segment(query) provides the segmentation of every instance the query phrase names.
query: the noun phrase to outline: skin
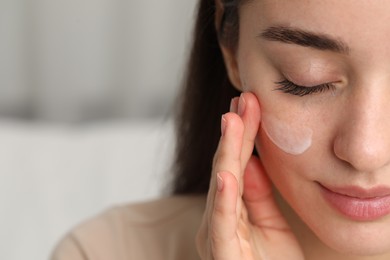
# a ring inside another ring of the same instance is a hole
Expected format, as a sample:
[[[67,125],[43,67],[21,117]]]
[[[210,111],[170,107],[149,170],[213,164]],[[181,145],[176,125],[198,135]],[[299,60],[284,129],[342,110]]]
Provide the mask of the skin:
[[[270,140],[277,146],[286,153],[294,155],[299,155],[303,153],[311,147],[313,130],[303,125],[296,125],[298,124],[287,122],[290,120],[281,120],[275,117],[271,114],[266,114],[262,113],[262,120],[261,124],[262,128],[267,135]]]
[[[210,190],[203,223],[198,235],[198,248],[203,259],[390,259],[390,217],[386,216],[374,221],[354,221],[342,215],[330,207],[322,197],[317,183],[335,186],[355,185],[366,188],[381,185],[390,186],[390,121],[388,117],[390,109],[390,47],[390,29],[387,22],[390,17],[390,2],[383,0],[374,1],[338,0],[254,0],[240,9],[240,35],[237,50],[231,50],[221,46],[231,82],[244,93],[239,100],[233,100],[231,112],[224,115],[222,122],[222,137],[215,157]],[[283,25],[328,35],[341,40],[349,46],[350,52],[346,54],[266,40],[257,36],[269,26]],[[312,146],[301,154],[295,155],[287,153],[274,144],[261,126],[261,113],[269,114],[296,129],[303,126],[312,130]],[[286,77],[298,85],[311,86],[326,83],[333,83],[336,89],[300,97],[278,91],[275,83]],[[254,145],[261,155],[261,159],[250,156]]]

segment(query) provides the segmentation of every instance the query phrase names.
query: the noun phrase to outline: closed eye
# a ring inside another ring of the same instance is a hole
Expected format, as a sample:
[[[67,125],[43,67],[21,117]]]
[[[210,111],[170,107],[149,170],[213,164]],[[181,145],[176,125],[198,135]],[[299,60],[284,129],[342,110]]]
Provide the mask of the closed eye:
[[[302,97],[308,95],[325,92],[330,90],[334,90],[335,88],[334,84],[330,83],[328,83],[312,86],[304,86],[298,85],[286,79],[283,80],[275,83],[278,87],[274,90],[283,91],[281,92],[285,93]]]

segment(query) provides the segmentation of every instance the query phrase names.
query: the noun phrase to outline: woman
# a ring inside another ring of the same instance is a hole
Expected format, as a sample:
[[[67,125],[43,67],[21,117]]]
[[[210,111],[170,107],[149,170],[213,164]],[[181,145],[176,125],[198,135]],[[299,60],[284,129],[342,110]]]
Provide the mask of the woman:
[[[53,255],[59,259],[68,259],[65,252],[71,252],[80,259],[232,259],[390,259],[390,120],[386,120],[388,115],[390,90],[390,49],[387,44],[390,39],[390,29],[387,25],[390,11],[390,1],[343,0],[289,0],[200,0],[194,44],[177,126],[178,140],[173,197],[153,203],[129,207],[133,215],[154,219],[140,230],[141,223],[125,230],[107,214],[94,220],[98,225],[86,224],[71,234]],[[93,243],[89,237],[96,230],[104,230],[103,225],[108,231],[117,228],[115,232],[95,232],[107,242]],[[138,250],[130,239],[142,241]],[[93,245],[101,250],[100,255],[87,245]],[[151,209],[154,207],[164,208],[163,212]],[[113,253],[104,255],[110,246]],[[130,254],[137,250],[137,257]],[[208,193],[207,201],[202,195]],[[195,235],[197,252],[193,241]]]

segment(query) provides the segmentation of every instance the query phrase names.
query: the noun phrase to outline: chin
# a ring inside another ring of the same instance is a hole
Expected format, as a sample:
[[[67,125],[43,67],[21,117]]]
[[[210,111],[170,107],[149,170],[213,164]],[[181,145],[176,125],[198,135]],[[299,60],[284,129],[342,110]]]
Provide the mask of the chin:
[[[390,214],[379,219],[368,221],[359,221],[351,219],[341,214],[329,206],[323,201],[318,199],[308,200],[303,202],[294,203],[292,200],[289,208],[295,213],[299,223],[296,227],[301,230],[305,241],[320,250],[325,249],[330,249],[336,253],[351,257],[353,256],[358,257],[378,256],[390,254]],[[312,193],[308,193],[305,197],[315,198],[317,196]]]
[[[369,222],[354,222],[347,220],[339,219],[333,222],[340,222],[338,223],[332,223],[328,225],[312,227],[312,229],[317,236],[323,243],[337,252],[351,256],[371,256],[388,254],[390,251],[390,219],[387,217],[387,221]]]

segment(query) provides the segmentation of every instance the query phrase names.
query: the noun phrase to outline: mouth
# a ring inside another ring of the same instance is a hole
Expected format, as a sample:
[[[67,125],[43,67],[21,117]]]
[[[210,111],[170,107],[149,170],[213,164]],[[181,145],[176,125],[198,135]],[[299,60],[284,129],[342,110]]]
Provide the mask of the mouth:
[[[357,186],[334,187],[328,186],[318,183],[323,197],[328,204],[344,216],[352,220],[359,221],[373,221],[382,218],[390,213],[390,188],[385,186],[379,186],[367,189]]]

